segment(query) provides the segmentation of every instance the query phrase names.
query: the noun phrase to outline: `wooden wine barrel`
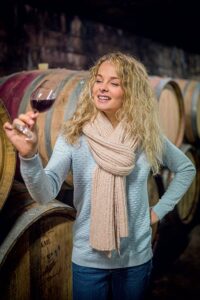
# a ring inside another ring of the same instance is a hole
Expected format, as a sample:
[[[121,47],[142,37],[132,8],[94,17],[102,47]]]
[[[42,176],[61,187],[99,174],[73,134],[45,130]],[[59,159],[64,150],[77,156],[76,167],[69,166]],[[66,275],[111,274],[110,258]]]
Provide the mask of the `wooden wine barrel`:
[[[75,215],[72,208],[60,202],[55,200],[45,205],[41,205],[32,200],[32,199],[23,185],[15,182],[8,199],[0,215],[1,234],[0,247],[0,282],[1,300],[17,300],[40,299],[62,299],[60,300],[72,299],[71,293],[71,262],[72,240],[72,225]]]
[[[175,208],[179,219],[183,224],[189,224],[193,222],[197,216],[198,212],[199,203],[200,189],[200,157],[195,148],[190,144],[182,144],[180,148],[184,153],[193,163],[196,168],[196,175],[191,185],[188,190],[182,198],[178,203]],[[172,173],[167,169],[163,171],[163,180],[165,187],[166,188],[167,188],[174,175],[173,173]]]
[[[161,126],[165,135],[169,138],[170,141],[178,147],[182,144],[184,135],[185,125],[185,116],[183,98],[179,85],[171,78],[163,78],[155,76],[149,76],[150,82],[155,91],[158,100],[159,106],[159,113]]]
[[[8,139],[3,128],[3,124],[8,121],[10,121],[10,117],[8,112],[5,107],[2,101],[0,99],[0,210],[1,210],[6,200],[10,190],[13,180],[15,172],[16,162],[16,152],[11,144]]]
[[[191,143],[199,142],[200,140],[200,82],[193,80],[176,79],[176,81],[179,85],[183,93],[184,105],[186,117],[185,136],[188,142]]]
[[[50,69],[46,71],[29,71],[15,74],[15,75],[8,78],[0,87],[0,95],[12,117],[15,118],[18,114],[23,113],[31,109],[29,101],[30,99],[30,95],[37,87],[43,81],[48,79],[50,83],[49,87],[56,87],[57,83],[63,80],[63,84],[60,89],[57,99],[51,109],[39,115],[37,123],[39,131],[39,152],[44,166],[46,165],[51,155],[56,139],[65,120],[69,118],[75,110],[77,101],[85,78],[89,73],[86,71],[78,71],[63,69]],[[70,174],[66,180],[71,186],[72,184]],[[12,93],[10,90],[12,87]]]

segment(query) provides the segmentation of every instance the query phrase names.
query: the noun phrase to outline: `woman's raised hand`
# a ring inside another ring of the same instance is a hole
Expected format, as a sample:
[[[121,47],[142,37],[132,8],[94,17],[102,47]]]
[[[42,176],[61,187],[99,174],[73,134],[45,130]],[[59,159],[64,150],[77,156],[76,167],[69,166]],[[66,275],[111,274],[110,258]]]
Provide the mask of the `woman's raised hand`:
[[[29,111],[28,113],[22,114],[19,115],[18,118],[14,119],[12,124],[8,122],[5,123],[3,127],[5,131],[8,138],[19,153],[20,155],[24,157],[29,158],[33,156],[37,153],[38,143],[38,138],[36,122],[38,116],[38,112]],[[24,128],[28,127],[28,129],[30,129],[32,134],[32,138],[30,139],[24,134],[20,132],[17,128],[19,126],[25,126]]]

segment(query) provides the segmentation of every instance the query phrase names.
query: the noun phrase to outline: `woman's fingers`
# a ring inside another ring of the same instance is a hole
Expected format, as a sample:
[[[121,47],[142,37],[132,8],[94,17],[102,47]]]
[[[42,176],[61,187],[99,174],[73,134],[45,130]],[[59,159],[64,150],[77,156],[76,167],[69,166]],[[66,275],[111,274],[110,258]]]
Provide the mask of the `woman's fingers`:
[[[8,122],[6,122],[5,124],[4,122],[3,128],[6,130],[12,130],[13,129],[13,125]]]
[[[25,114],[21,114],[18,116],[19,117],[12,122],[16,123],[16,122],[20,124],[22,123],[21,122],[26,123],[29,128],[33,128],[36,122],[37,116],[38,118],[38,114],[39,113],[30,111]],[[20,122],[20,123],[17,121],[20,120]]]
[[[27,125],[23,125],[18,123],[15,123],[14,125],[17,130],[21,133],[25,135],[27,138],[26,140],[33,140],[34,133],[32,132],[34,131],[30,131],[32,130],[28,128]]]
[[[38,143],[37,132],[36,122],[38,115],[39,114],[31,111],[24,114],[20,114],[17,118],[13,120],[12,125],[10,122],[6,122],[3,127],[5,131],[7,136],[11,142],[19,152],[22,156],[29,156],[37,152],[37,141]]]
[[[17,130],[17,132],[22,134],[26,136],[28,141],[33,140],[31,141],[35,142],[35,136],[34,136],[37,131],[36,125],[36,121],[38,116],[38,113],[36,112],[30,111],[22,115],[21,113],[18,117],[19,118],[14,119],[12,124],[13,128],[13,129]],[[11,127],[10,128],[11,130]]]

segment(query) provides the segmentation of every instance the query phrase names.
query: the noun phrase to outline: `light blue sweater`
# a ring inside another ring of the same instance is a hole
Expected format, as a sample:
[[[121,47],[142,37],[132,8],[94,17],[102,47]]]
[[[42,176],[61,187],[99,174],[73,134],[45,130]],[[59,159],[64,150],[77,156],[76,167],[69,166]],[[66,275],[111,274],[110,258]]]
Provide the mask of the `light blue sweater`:
[[[20,158],[21,162],[21,172],[26,185],[30,193],[34,199],[42,203],[46,203],[50,200],[55,199],[70,169],[73,171],[74,195],[74,205],[77,211],[77,214],[73,229],[73,246],[72,261],[79,265],[100,268],[115,268],[133,266],[143,264],[152,258],[151,232],[149,208],[149,202],[147,188],[147,181],[150,170],[150,167],[144,152],[138,151],[136,155],[136,163],[132,173],[127,176],[126,183],[129,236],[121,240],[120,256],[117,252],[113,253],[111,258],[107,257],[104,253],[94,250],[90,247],[89,240],[89,234],[90,220],[92,177],[96,164],[91,153],[85,136],[81,136],[79,146],[68,145],[62,136],[59,136],[55,145],[53,153],[45,169],[43,169],[39,154],[30,159],[26,159]],[[170,185],[160,200],[153,208],[160,220],[170,211],[171,211],[189,187],[195,174],[195,168],[191,161],[184,155],[182,151],[173,145],[169,140],[165,139],[163,156],[162,161],[175,175]]]

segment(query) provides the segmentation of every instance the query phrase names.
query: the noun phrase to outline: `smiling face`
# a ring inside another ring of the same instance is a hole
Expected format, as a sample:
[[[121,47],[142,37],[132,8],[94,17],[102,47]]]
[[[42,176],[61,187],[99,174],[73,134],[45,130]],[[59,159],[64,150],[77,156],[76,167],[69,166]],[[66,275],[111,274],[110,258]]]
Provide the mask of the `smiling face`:
[[[92,89],[92,94],[94,103],[97,109],[105,113],[108,118],[114,126],[116,125],[117,121],[115,115],[118,110],[122,106],[124,93],[119,76],[117,74],[115,66],[110,62],[108,61],[104,61],[100,66],[97,73],[95,82]]]

